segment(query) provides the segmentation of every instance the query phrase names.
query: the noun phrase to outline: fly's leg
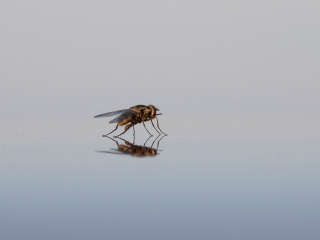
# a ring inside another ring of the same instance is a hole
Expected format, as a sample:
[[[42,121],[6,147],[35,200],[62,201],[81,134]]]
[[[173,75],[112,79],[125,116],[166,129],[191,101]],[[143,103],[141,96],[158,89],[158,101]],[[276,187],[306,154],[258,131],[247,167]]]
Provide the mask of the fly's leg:
[[[142,122],[145,128],[149,134],[149,135],[154,136],[151,134],[150,133],[147,129],[143,120]]]
[[[133,135],[135,138],[135,132],[134,125],[132,125],[133,127]]]
[[[157,117],[156,118],[157,122],[157,126],[160,131],[165,135],[168,135],[166,134],[160,129]]]
[[[124,134],[127,130],[123,130],[125,131],[120,134],[114,137],[118,137]]]
[[[135,133],[134,124],[132,124],[133,128],[133,146],[135,143]]]
[[[123,134],[127,131],[128,131],[129,128],[133,126],[133,124],[130,124],[126,126],[124,132],[123,132],[120,134],[115,137],[117,137],[121,136]]]
[[[118,128],[118,125],[116,125],[116,128],[112,131],[110,133],[103,135],[102,136],[102,137],[106,137],[113,132]]]
[[[160,134],[161,134],[155,127],[151,119],[151,122],[156,131]]]

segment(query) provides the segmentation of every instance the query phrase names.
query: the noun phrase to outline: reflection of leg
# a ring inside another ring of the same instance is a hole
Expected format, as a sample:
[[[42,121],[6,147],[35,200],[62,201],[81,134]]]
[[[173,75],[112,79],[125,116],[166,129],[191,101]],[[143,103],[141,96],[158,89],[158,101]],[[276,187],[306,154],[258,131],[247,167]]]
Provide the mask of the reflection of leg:
[[[121,139],[121,140],[125,142],[126,145],[130,146],[134,145],[133,144],[126,140],[120,137],[116,136],[115,138]]]
[[[132,125],[133,124],[130,124],[126,126],[124,132],[118,135],[117,136],[117,137],[120,136],[126,132]]]
[[[153,142],[151,146],[151,149],[153,145],[158,138],[159,138],[160,134],[159,134],[155,140]]]
[[[118,128],[118,124],[117,124],[115,129],[111,132],[107,134],[101,136],[104,137],[105,137],[113,132]]]
[[[145,146],[148,141],[152,136],[149,136],[149,137],[146,141],[143,146]]]
[[[114,139],[108,136],[104,136],[114,141],[114,143],[115,141],[117,145],[119,145],[117,141]]]
[[[166,134],[160,129],[157,117],[156,116],[157,122],[157,126],[160,131],[164,134],[166,135],[168,134]]]
[[[167,135],[165,135],[160,139],[159,140],[157,144],[157,149],[158,151],[159,143],[159,142]]]
[[[149,135],[154,136],[151,134],[150,133],[147,129],[145,125],[144,121],[142,122],[145,128],[149,134]]]
[[[161,134],[155,127],[151,119],[151,122],[156,131],[160,134]]]

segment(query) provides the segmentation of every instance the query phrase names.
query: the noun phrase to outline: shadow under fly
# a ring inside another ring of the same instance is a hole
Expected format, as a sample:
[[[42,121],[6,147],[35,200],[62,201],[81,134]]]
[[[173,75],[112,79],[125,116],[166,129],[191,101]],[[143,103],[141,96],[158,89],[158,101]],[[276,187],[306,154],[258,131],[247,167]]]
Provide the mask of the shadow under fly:
[[[135,134],[134,125],[135,125],[142,122],[147,132],[152,136],[153,136],[148,130],[145,125],[146,120],[147,121],[151,121],[152,124],[155,129],[159,134],[164,133],[162,134],[167,135],[160,129],[158,120],[157,115],[163,115],[159,113],[155,113],[160,110],[158,109],[152,105],[144,106],[146,105],[137,105],[135,106],[134,106],[129,109],[120,110],[106,113],[95,116],[94,118],[108,117],[116,115],[120,115],[115,118],[108,123],[117,123],[116,128],[108,134],[102,135],[104,137],[108,136],[108,135],[117,130],[118,126],[122,126],[126,125],[124,130],[121,134],[117,135],[117,137],[122,135],[132,127],[133,127],[133,135],[135,138]],[[157,125],[158,129],[155,127],[152,121],[155,117],[157,121]]]
[[[165,135],[161,137],[158,141],[156,140],[161,136],[159,134],[158,136],[152,143],[150,147],[145,146],[148,141],[151,137],[151,136],[146,140],[143,146],[139,145],[137,145],[119,137],[115,137],[120,140],[124,141],[124,144],[120,144],[114,139],[110,137],[106,136],[108,138],[115,142],[117,145],[117,149],[115,148],[111,148],[112,151],[96,151],[96,152],[113,154],[120,155],[130,155],[134,157],[153,157],[159,154],[158,151],[159,143],[165,136]],[[157,148],[152,148],[156,141],[157,141]]]

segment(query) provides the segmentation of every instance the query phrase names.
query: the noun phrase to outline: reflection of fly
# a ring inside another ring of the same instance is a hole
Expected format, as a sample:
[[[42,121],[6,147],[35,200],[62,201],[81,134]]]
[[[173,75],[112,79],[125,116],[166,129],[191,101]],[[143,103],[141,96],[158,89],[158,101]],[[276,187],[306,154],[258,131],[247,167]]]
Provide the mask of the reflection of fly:
[[[111,149],[114,151],[97,151],[97,152],[114,154],[121,155],[130,155],[134,157],[144,157],[148,156],[149,157],[153,157],[159,154],[158,151],[159,143],[165,135],[159,140],[157,144],[157,148],[153,148],[153,145],[159,137],[160,135],[153,141],[151,147],[147,147],[145,146],[151,136],[146,141],[143,146],[135,145],[135,144],[125,140],[126,139],[118,138],[122,140],[123,140],[125,144],[120,144],[115,140],[109,137],[107,137],[114,141],[115,141],[118,147],[118,149]]]
[[[159,127],[159,125],[158,120],[156,116],[162,114],[159,114],[155,113],[160,110],[156,108],[152,105],[144,106],[146,105],[137,105],[135,106],[134,106],[129,109],[120,110],[106,113],[95,116],[94,118],[107,117],[116,115],[120,114],[119,116],[109,122],[110,123],[117,123],[117,125],[115,129],[111,132],[102,136],[107,136],[113,132],[120,126],[126,125],[125,128],[124,132],[119,135],[117,136],[119,136],[125,133],[129,128],[133,127],[133,135],[135,135],[134,126],[135,125],[142,122],[145,128],[150,135],[151,135],[147,129],[144,123],[145,122],[150,120],[153,126],[159,134],[160,134],[153,124],[152,119],[156,118],[157,122],[157,126],[160,131],[164,134]]]

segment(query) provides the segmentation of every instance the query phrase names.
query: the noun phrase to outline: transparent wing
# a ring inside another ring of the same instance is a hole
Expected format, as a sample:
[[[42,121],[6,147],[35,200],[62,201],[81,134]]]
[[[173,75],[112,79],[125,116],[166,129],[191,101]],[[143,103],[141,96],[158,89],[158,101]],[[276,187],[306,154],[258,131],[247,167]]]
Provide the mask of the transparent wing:
[[[128,111],[124,112],[119,116],[109,122],[110,123],[115,123],[120,122],[133,116],[136,115],[136,114],[129,109]]]
[[[98,118],[105,117],[113,116],[118,114],[123,113],[127,111],[130,111],[130,109],[123,109],[125,110],[120,110],[106,113],[95,116],[94,118]]]

